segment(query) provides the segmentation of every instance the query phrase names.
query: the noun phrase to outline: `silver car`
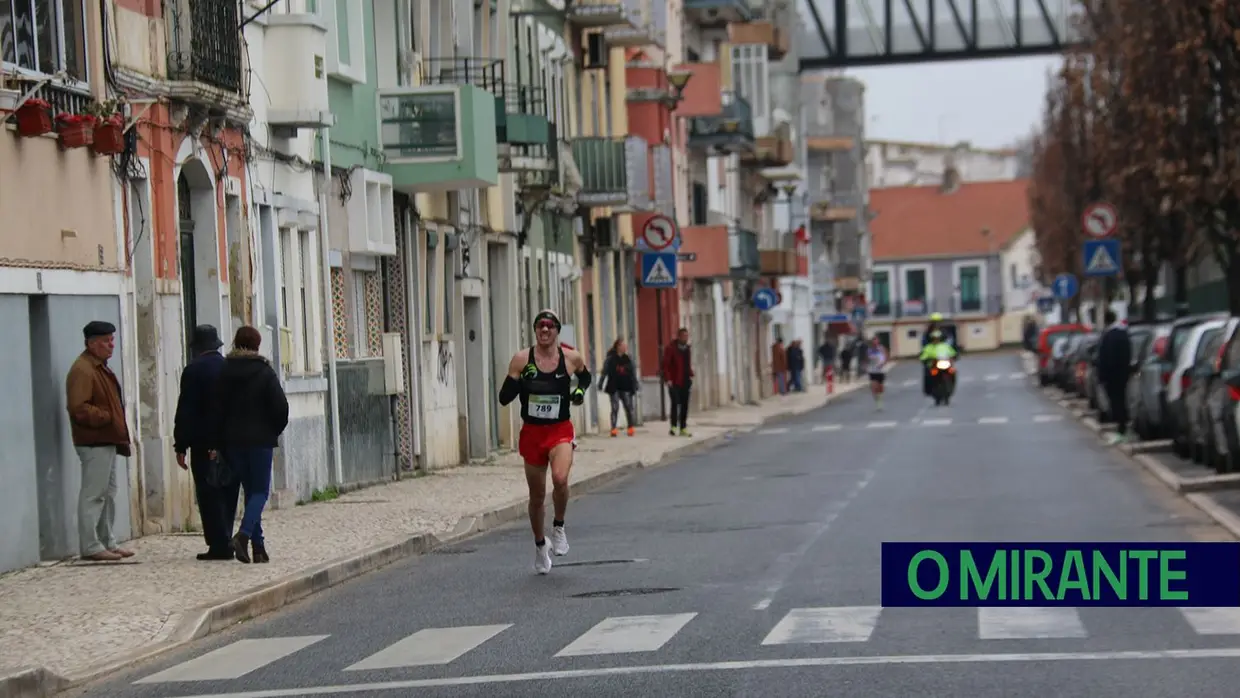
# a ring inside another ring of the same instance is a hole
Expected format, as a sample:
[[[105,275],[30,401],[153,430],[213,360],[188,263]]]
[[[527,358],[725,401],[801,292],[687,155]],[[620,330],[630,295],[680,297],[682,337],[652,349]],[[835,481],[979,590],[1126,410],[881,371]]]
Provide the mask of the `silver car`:
[[[1193,441],[1194,415],[1194,406],[1189,404],[1188,393],[1195,380],[1201,382],[1193,372],[1202,362],[1207,345],[1215,336],[1221,335],[1227,320],[1218,319],[1198,323],[1185,333],[1184,340],[1175,351],[1175,357],[1165,394],[1167,432],[1172,440],[1173,451],[1178,455],[1186,458],[1190,456]]]

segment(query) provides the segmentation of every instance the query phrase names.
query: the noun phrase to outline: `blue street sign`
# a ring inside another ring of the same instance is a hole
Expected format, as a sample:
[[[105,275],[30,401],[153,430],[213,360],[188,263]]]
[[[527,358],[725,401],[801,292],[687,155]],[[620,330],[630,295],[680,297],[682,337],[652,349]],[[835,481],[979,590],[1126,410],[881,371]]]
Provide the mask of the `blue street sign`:
[[[1051,312],[1054,308],[1056,299],[1048,296],[1046,297],[1041,297],[1037,299],[1037,305],[1038,311],[1045,314]]]
[[[754,307],[759,310],[763,311],[767,311],[775,307],[779,302],[778,296],[774,290],[769,288],[761,288],[754,292],[751,300]]]
[[[1083,248],[1085,269],[1084,274],[1091,277],[1096,276],[1113,276],[1119,274],[1121,270],[1120,261],[1120,241],[1116,239],[1103,239],[1086,241]]]
[[[642,286],[652,288],[668,288],[675,287],[677,283],[677,252],[661,252],[659,253],[645,253],[641,254]]]
[[[854,322],[862,322],[867,316],[867,312],[865,306],[856,306],[852,311],[852,318]]]
[[[1073,274],[1067,273],[1061,273],[1055,279],[1052,285],[1054,297],[1061,300],[1067,300],[1075,296],[1078,291],[1078,283],[1076,278]]]
[[[848,314],[842,313],[836,314],[824,314],[819,317],[819,324],[844,323],[849,322],[849,318]]]

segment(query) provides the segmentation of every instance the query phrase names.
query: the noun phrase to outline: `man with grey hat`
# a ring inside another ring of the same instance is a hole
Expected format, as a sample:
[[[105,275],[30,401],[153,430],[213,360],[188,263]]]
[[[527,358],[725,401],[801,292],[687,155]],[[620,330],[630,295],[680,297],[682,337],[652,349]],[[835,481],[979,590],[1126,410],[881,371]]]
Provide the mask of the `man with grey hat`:
[[[120,548],[114,536],[117,456],[131,457],[131,447],[120,383],[107,364],[114,351],[115,326],[106,321],[91,321],[84,328],[85,349],[72,365],[66,379],[67,408],[74,446],[81,463],[81,480],[78,508],[78,532],[81,558],[94,561],[115,561],[134,555],[130,551]]]
[[[208,447],[212,426],[216,420],[213,407],[214,386],[226,360],[219,350],[223,345],[216,328],[211,325],[199,325],[194,329],[189,347],[194,357],[182,371],[179,396],[174,423],[174,449],[179,467],[191,470],[205,540],[208,550],[197,555],[198,561],[232,560],[234,556],[231,541],[238,503],[240,481],[224,463],[213,457]]]

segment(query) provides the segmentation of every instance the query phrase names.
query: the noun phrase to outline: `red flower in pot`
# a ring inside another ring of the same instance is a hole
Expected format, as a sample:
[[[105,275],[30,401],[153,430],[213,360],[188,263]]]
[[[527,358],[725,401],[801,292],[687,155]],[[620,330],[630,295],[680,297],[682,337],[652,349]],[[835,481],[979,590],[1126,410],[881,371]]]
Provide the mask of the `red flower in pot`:
[[[118,114],[114,114],[106,118],[99,119],[94,127],[93,140],[93,148],[96,153],[102,155],[112,155],[124,152],[125,147],[124,140],[124,118]]]
[[[35,137],[51,132],[53,125],[50,113],[51,106],[47,101],[37,98],[29,98],[14,113],[17,123],[18,134],[24,137]]]
[[[57,129],[60,136],[60,143],[62,148],[81,148],[92,144],[97,118],[91,115],[81,114],[59,113],[56,117]]]

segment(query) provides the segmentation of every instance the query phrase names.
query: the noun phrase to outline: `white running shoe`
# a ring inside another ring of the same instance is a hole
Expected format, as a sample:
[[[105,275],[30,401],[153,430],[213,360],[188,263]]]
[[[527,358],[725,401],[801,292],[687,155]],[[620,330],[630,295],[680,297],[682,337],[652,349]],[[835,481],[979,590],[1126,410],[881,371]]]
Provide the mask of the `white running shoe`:
[[[536,551],[534,567],[537,574],[548,574],[552,566],[552,562],[549,545],[544,544],[543,546],[536,546]]]
[[[553,527],[553,532],[551,538],[551,544],[553,552],[557,556],[562,556],[567,554],[569,550],[569,546],[564,528],[561,526]]]

